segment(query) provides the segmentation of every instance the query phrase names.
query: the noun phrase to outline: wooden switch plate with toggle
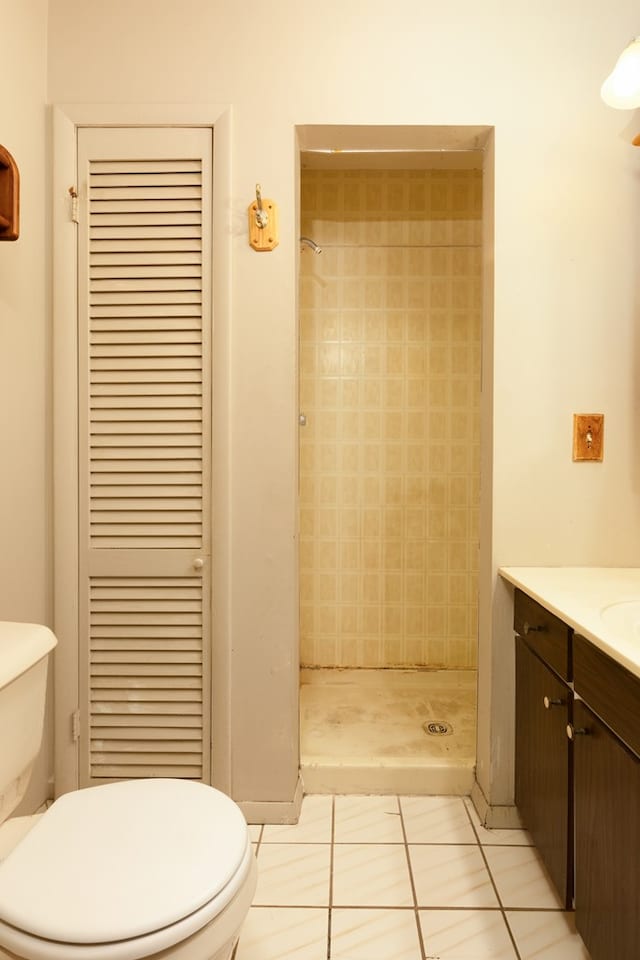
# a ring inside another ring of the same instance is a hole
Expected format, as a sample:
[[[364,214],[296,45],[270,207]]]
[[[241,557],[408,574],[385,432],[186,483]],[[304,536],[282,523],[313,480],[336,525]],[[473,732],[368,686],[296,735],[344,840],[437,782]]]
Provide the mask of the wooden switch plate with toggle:
[[[603,461],[604,414],[574,414],[573,439],[573,461]]]

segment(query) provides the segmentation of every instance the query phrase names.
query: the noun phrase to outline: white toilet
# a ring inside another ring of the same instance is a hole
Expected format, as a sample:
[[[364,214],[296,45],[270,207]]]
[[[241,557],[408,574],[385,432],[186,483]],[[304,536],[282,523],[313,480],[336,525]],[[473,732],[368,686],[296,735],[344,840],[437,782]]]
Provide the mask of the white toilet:
[[[0,862],[0,958],[39,960],[229,960],[255,891],[257,871],[246,821],[236,804],[221,792],[198,782],[168,779],[131,780],[89,788],[63,795],[41,817],[7,819],[24,794],[42,736],[48,658],[57,641],[49,629],[38,625],[0,622],[0,856],[6,856]]]

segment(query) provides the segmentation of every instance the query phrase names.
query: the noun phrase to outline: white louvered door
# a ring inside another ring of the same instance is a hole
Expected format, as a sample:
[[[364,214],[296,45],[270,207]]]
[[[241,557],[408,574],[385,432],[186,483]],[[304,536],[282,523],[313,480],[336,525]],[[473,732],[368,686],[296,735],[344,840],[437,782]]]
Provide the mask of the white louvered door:
[[[79,494],[80,786],[130,777],[176,776],[210,781],[210,661],[211,285],[211,227],[212,131],[208,129],[152,128],[81,128],[78,132],[79,221],[78,236]]]

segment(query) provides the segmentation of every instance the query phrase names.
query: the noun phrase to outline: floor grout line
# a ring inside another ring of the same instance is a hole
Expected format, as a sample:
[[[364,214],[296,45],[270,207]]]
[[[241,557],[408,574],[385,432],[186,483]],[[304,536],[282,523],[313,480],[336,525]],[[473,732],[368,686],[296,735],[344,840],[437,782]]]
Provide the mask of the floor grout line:
[[[556,914],[573,912],[559,908],[533,907],[507,907],[503,908],[498,905],[489,907],[485,906],[473,906],[417,905],[418,912],[436,912],[445,911],[449,912],[466,911],[492,913],[547,913]],[[332,910],[369,910],[415,912],[415,905],[400,905],[352,904],[347,903],[332,906]],[[302,904],[261,903],[251,905],[251,909],[257,910],[266,909],[317,910],[327,910],[328,906],[316,903]]]
[[[426,950],[420,919],[417,896],[411,861],[402,805],[399,795],[396,799],[398,806],[400,817],[400,821],[403,837],[411,890],[413,901],[414,916],[415,920],[420,951],[422,960],[426,959]]]
[[[410,846],[467,846],[474,847],[478,845],[485,847],[501,849],[534,849],[531,844],[495,844],[465,841],[411,841]],[[300,846],[310,845],[317,846],[332,846],[332,841],[319,841],[273,840],[264,840],[260,843],[265,846],[289,845]],[[345,841],[334,841],[333,846],[348,846],[363,844],[377,846],[402,846],[402,841],[349,840]],[[258,840],[253,842],[257,844]]]
[[[331,806],[331,830],[330,834],[331,838],[330,853],[329,876],[328,912],[327,919],[327,960],[331,959],[332,939],[332,921],[333,899],[334,858],[336,809],[335,796],[333,796]]]
[[[480,838],[469,809],[463,800],[462,805],[473,831],[476,836],[481,855],[486,868],[498,902],[501,914],[514,950],[516,960],[522,960],[520,952],[507,918],[504,906],[486,856]]]

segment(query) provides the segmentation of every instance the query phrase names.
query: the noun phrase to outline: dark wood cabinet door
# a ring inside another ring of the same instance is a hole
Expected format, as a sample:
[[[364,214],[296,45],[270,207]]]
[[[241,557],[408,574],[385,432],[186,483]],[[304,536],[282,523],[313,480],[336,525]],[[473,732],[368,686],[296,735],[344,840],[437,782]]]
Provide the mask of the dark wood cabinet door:
[[[525,826],[529,830],[562,902],[569,908],[572,901],[572,814],[570,804],[570,743],[566,734],[566,726],[570,718],[570,690],[530,650],[522,638],[516,636],[516,775],[515,794],[516,804]],[[545,696],[550,701],[549,709],[544,707]]]
[[[577,731],[585,730],[587,735],[578,733],[575,738],[575,793],[576,925],[593,960],[637,960],[640,955],[640,865],[637,858],[640,847],[640,761],[580,702],[575,702],[574,724]]]

